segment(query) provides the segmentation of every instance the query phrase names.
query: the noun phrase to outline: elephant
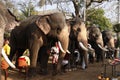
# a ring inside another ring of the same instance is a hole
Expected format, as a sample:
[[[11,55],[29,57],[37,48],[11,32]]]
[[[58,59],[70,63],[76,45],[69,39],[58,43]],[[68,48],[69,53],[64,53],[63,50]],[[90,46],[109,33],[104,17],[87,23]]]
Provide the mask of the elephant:
[[[6,55],[3,50],[2,47],[3,47],[4,35],[5,31],[9,29],[10,29],[11,26],[14,27],[16,24],[17,26],[17,20],[15,16],[11,13],[9,9],[7,9],[7,8],[1,0],[0,2],[0,49],[1,53],[0,58],[1,59],[1,54],[5,59],[6,61],[10,61],[8,63],[11,67],[11,63],[13,66],[14,67],[15,67]],[[1,74],[1,66],[0,68],[0,76]],[[1,80],[1,75],[0,78]],[[1,64],[1,60],[0,61]],[[14,24],[15,25],[13,25],[13,24]],[[11,25],[11,24],[12,24],[12,25]]]
[[[29,74],[27,75],[30,77],[34,76],[36,69],[35,70],[37,62],[38,54],[40,54],[39,51],[41,47],[46,45],[48,45],[46,44],[50,42],[47,42],[47,36],[56,37],[60,42],[63,50],[61,51],[57,67],[57,72],[60,72],[61,63],[65,55],[68,48],[69,38],[68,26],[67,26],[65,18],[62,12],[57,12],[53,13],[44,15],[37,15],[31,16],[24,20],[20,22],[20,25],[15,27],[11,32],[10,42],[11,50],[10,56],[10,60],[12,60],[14,55],[19,49],[23,50],[28,49],[30,50],[30,59],[31,63],[28,71]]]
[[[86,65],[85,68],[89,67],[88,66],[88,58],[87,57],[88,53],[87,55],[88,48],[88,44],[87,33],[87,29],[84,22],[83,23],[82,19],[75,17],[77,18],[69,19],[67,22],[67,23],[70,29],[69,41],[69,45],[68,49],[71,53],[71,58],[70,62],[71,62],[73,68],[75,65],[74,54],[73,54],[76,48],[77,49],[78,49],[80,53],[82,56],[81,55],[81,60],[82,62],[84,58],[85,64]]]
[[[75,49],[80,48],[80,50],[83,55],[83,57],[85,57],[86,64],[86,68],[88,64],[87,60],[88,61],[87,57],[84,56],[87,56],[87,50],[88,52],[87,45],[87,31],[85,25],[85,23],[79,18],[73,18],[71,19],[67,19],[66,22],[68,26],[69,30],[69,35],[70,33],[69,38],[68,52],[69,50],[71,54],[69,54],[70,58],[69,56],[70,61],[69,59],[70,65],[67,66],[70,68],[74,68],[75,67],[75,63],[74,54],[73,54]],[[46,57],[47,55],[48,57],[47,51],[49,48],[50,50],[50,46],[53,47],[51,46],[55,43],[53,42],[57,42],[57,39],[54,38],[53,37],[51,42],[50,38],[52,37],[48,38],[50,37],[46,37],[49,39],[46,39],[50,42],[49,43],[46,48],[45,46],[42,48],[43,50],[41,50],[41,54],[40,55],[42,56],[38,56],[41,57],[41,60],[43,55],[41,55],[42,54],[44,54],[44,57],[46,53]],[[46,67],[47,66],[43,60],[41,61],[40,59],[42,65],[43,64],[44,65],[42,69],[44,75],[46,73],[46,69],[45,69]],[[82,49],[81,46],[82,45],[78,45],[79,43],[83,45],[85,46],[82,46]],[[84,36],[81,35],[85,34],[84,35]],[[46,49],[47,49],[46,51],[45,49]],[[48,60],[47,58],[46,62],[47,60]],[[45,70],[45,72],[43,71]],[[82,31],[79,31],[80,30]],[[76,33],[77,32],[79,33]]]
[[[114,55],[115,49],[115,44],[113,34],[114,33],[110,30],[106,30],[102,31],[103,40],[104,44],[104,46],[106,46],[109,51],[107,52],[106,57],[107,58],[113,58],[112,55]]]
[[[96,57],[96,61],[99,62],[100,61],[104,62],[104,52],[108,50],[104,47],[104,44],[102,34],[99,27],[92,25],[94,26],[91,26],[87,28],[88,34],[88,42],[92,47],[94,49]]]

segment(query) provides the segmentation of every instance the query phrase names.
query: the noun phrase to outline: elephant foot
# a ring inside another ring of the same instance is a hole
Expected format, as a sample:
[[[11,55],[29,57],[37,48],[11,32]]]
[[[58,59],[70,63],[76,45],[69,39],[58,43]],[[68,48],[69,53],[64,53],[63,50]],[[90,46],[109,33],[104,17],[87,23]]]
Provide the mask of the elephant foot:
[[[87,67],[89,66],[85,66],[85,69],[89,68]]]
[[[86,70],[88,67],[89,66],[85,66],[84,69],[82,66],[82,70]]]
[[[56,70],[55,72],[54,70],[52,73],[52,76],[56,76],[57,74]]]
[[[27,75],[27,79],[29,79],[29,80],[34,77],[35,77],[37,73],[35,68],[29,68],[28,72],[29,73],[25,75]]]
[[[54,71],[53,73],[52,71],[52,76],[61,75],[65,74],[65,73],[61,71],[59,72]]]
[[[48,75],[48,71],[45,69],[41,69],[39,73],[41,75]]]

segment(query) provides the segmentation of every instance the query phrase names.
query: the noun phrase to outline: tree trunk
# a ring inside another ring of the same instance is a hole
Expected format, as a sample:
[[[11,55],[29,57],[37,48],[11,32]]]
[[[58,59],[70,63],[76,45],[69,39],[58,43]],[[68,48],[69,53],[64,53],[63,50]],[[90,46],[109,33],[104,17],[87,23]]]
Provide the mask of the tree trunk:
[[[75,10],[76,17],[77,17],[81,16],[79,14],[79,9],[80,11],[79,6],[78,2],[79,4],[79,2],[75,0],[71,1],[73,2]]]

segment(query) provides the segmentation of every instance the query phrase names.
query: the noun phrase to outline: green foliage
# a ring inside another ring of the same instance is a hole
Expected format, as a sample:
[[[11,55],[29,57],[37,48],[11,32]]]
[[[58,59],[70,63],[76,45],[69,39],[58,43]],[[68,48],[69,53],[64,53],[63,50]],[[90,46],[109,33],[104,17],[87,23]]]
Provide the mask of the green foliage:
[[[116,33],[120,32],[120,23],[116,24],[113,26],[113,28]]]
[[[87,21],[90,21],[92,23],[90,24],[95,24],[99,26],[101,26],[99,27],[103,30],[108,29],[112,29],[112,23],[108,20],[110,19],[107,19],[104,15],[104,10],[100,8],[96,9],[92,8],[90,10],[89,8],[86,12],[86,17]]]
[[[9,31],[5,31],[4,35],[4,39],[9,39],[10,37],[10,32]]]
[[[23,4],[18,4],[22,7],[21,11],[22,13],[19,19],[22,20],[32,15],[34,15],[35,11],[35,7],[34,7],[32,2],[27,3],[29,4],[21,3]]]

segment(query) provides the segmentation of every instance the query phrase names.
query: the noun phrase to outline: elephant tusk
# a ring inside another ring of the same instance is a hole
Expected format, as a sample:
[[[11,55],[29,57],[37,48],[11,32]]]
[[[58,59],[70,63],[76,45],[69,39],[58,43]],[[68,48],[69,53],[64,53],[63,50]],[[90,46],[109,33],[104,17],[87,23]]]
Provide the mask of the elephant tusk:
[[[94,51],[94,49],[90,46],[92,45],[88,44],[88,49],[92,51]]]
[[[58,45],[61,51],[61,52],[66,53],[63,49],[61,45],[60,41],[58,41]]]
[[[104,51],[108,51],[108,49],[104,48],[99,44],[98,43],[98,47],[102,49]]]
[[[86,51],[88,51],[88,49],[84,46],[82,42],[79,42],[79,44],[82,49]]]
[[[70,54],[70,52],[71,51],[67,50],[67,53]]]
[[[16,68],[14,64],[10,61],[3,48],[2,51],[2,55],[6,61],[10,66],[10,67],[15,68]]]

